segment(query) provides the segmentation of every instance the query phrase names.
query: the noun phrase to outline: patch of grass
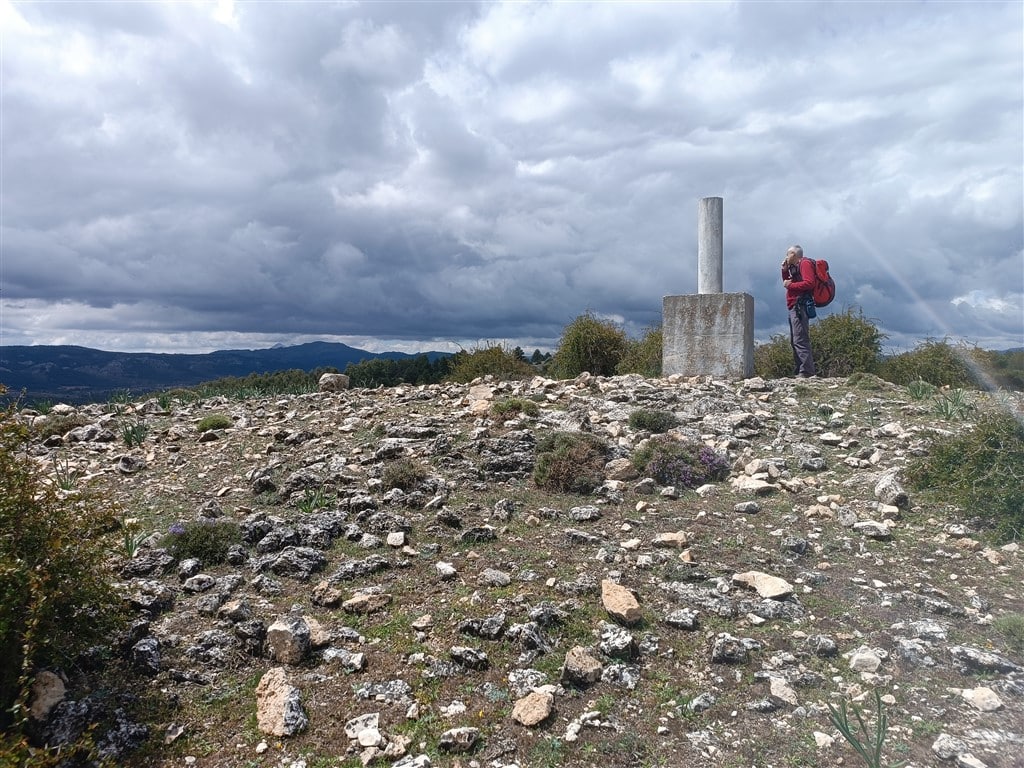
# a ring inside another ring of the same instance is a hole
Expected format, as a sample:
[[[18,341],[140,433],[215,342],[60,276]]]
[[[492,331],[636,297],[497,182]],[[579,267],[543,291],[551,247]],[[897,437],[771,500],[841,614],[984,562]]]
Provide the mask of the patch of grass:
[[[178,559],[196,558],[205,566],[221,563],[226,560],[228,550],[232,545],[241,543],[241,530],[236,522],[224,520],[202,520],[185,523],[176,523],[172,525],[162,542],[172,556]]]
[[[588,433],[557,432],[544,437],[537,445],[537,456],[532,479],[539,488],[555,492],[574,493],[586,495],[594,492],[604,482],[604,466],[607,454],[607,446],[600,438]]]
[[[1009,613],[997,617],[993,622],[992,626],[1004,639],[1008,648],[1017,653],[1024,654],[1024,613]]]
[[[933,413],[946,419],[957,420],[963,420],[976,411],[976,407],[967,392],[963,389],[954,389],[936,394],[933,406]]]
[[[630,413],[628,424],[632,429],[646,431],[657,434],[666,432],[678,425],[678,418],[672,413],[667,411],[654,409],[638,409]]]
[[[233,425],[233,421],[230,416],[220,413],[216,413],[207,416],[200,420],[196,427],[198,432],[202,433],[207,431],[225,429],[229,428]]]
[[[120,430],[121,436],[126,446],[131,447],[143,444],[149,432],[149,428],[145,421],[141,419],[135,420],[125,420],[120,423]]]
[[[918,379],[907,384],[906,388],[908,393],[912,399],[919,401],[925,400],[935,395],[937,391],[937,387],[930,383],[921,379]]]
[[[535,401],[529,399],[517,397],[510,397],[495,401],[491,408],[491,413],[497,416],[507,416],[520,414],[532,417],[536,417],[540,411],[539,407]]]
[[[309,514],[321,509],[330,508],[336,503],[337,499],[333,494],[328,493],[325,487],[321,486],[315,489],[308,488],[304,489],[302,499],[298,501],[297,506],[300,512],[305,514]]]
[[[391,462],[384,467],[381,478],[383,490],[399,489],[408,492],[414,490],[427,478],[428,474],[426,470],[411,459],[402,457]]]

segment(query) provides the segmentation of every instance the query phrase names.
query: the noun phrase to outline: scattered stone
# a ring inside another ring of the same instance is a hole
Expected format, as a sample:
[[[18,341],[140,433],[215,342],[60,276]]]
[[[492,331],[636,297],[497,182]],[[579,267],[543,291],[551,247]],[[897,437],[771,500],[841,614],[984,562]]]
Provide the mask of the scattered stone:
[[[526,727],[532,727],[539,724],[548,718],[553,711],[554,697],[549,690],[535,690],[518,700],[513,707],[512,714],[513,721]]]
[[[589,649],[581,646],[574,646],[566,654],[561,674],[561,680],[574,684],[584,686],[592,684],[600,679],[603,666],[601,662],[593,655]]]
[[[742,573],[734,574],[731,582],[754,589],[762,597],[768,599],[783,599],[793,594],[793,587],[786,580],[758,571],[750,571]]]
[[[460,727],[451,729],[442,733],[437,746],[444,751],[454,753],[467,753],[473,750],[476,746],[480,737],[480,733],[479,729],[471,727]]]
[[[54,672],[47,670],[43,670],[36,674],[31,687],[29,703],[29,713],[32,719],[38,722],[45,722],[53,708],[62,702],[66,695],[66,687],[62,678]]]
[[[308,725],[308,719],[302,707],[301,692],[290,683],[285,669],[281,667],[274,667],[263,675],[256,688],[256,711],[258,727],[262,733],[278,737],[286,737],[293,736],[305,730]]]
[[[603,606],[610,616],[623,624],[630,625],[637,623],[643,618],[639,603],[632,591],[606,578],[601,584]]]
[[[976,709],[982,712],[992,712],[1003,708],[1003,703],[999,696],[991,689],[987,687],[978,687],[978,688],[962,690],[960,695]]]

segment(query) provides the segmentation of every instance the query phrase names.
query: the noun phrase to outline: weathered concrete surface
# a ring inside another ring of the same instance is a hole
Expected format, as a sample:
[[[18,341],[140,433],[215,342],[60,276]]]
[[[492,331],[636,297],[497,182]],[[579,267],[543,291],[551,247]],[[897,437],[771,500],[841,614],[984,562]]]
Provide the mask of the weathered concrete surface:
[[[753,350],[754,304],[752,295],[742,293],[706,294],[680,296],[666,296],[663,300],[663,376],[676,374],[690,376],[704,375],[746,378],[753,376]]]

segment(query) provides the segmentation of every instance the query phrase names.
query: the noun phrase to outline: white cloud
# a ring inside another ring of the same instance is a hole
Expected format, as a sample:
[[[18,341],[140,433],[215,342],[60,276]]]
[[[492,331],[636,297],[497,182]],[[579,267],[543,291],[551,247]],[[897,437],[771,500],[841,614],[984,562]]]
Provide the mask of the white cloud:
[[[565,323],[588,307],[640,329],[659,316],[662,295],[696,290],[696,201],[711,194],[725,197],[725,288],[755,295],[759,339],[783,327],[785,314],[776,272],[780,253],[793,241],[833,263],[843,305],[856,304],[895,340],[944,334],[1018,347],[1021,335],[1024,81],[1023,7],[1018,3],[881,4],[877,3],[258,3],[18,4],[0,2],[4,30],[3,325],[4,340],[87,340],[143,348],[345,337],[433,348],[443,339],[528,339],[531,347],[554,343]]]

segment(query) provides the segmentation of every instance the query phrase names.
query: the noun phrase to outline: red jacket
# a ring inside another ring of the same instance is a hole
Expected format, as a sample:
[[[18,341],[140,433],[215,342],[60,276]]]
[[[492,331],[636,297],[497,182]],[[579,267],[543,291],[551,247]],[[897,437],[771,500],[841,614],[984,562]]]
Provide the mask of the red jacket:
[[[803,257],[796,266],[782,266],[782,280],[794,280],[786,289],[786,300],[788,309],[792,309],[801,295],[809,293],[813,290],[816,278],[813,265],[809,259]]]

